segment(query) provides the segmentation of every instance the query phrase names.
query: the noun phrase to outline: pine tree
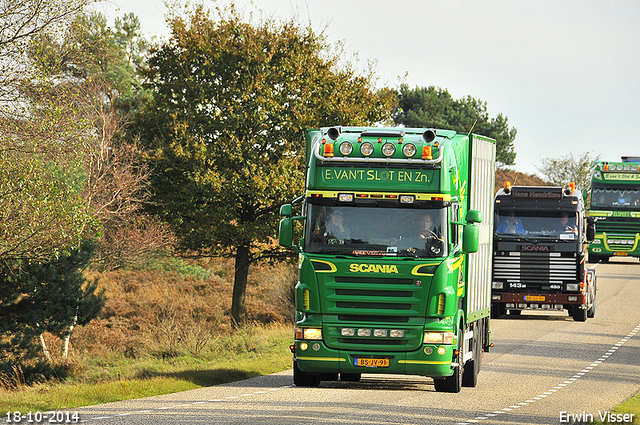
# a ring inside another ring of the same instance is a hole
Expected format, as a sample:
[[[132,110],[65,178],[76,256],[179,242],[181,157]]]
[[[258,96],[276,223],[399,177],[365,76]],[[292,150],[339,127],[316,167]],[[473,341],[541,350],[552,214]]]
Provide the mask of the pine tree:
[[[42,334],[48,332],[63,339],[70,337],[73,327],[77,325],[85,325],[99,314],[105,302],[104,294],[97,291],[97,279],[89,283],[82,273],[91,260],[95,246],[93,242],[86,240],[80,246],[49,261],[29,261],[6,263],[0,269],[0,370],[10,370],[17,365],[32,365],[46,356],[46,347],[41,347],[40,343]]]

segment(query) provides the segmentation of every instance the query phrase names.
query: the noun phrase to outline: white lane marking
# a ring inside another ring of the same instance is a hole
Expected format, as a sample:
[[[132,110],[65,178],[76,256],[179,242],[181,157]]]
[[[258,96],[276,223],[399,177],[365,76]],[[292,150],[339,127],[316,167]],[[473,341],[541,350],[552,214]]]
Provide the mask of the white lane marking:
[[[514,409],[524,406],[552,395],[556,392],[569,384],[573,383],[591,371],[600,364],[604,362],[614,354],[619,348],[633,337],[636,333],[640,331],[640,323],[627,336],[614,345],[596,361],[586,367],[579,373],[577,373],[567,380],[560,384],[535,397],[523,403],[517,403],[520,405],[513,405],[508,408],[502,408],[501,410],[493,412],[494,416],[498,414],[508,413]],[[493,416],[490,414],[484,414],[486,415],[474,419],[470,419],[465,422],[458,423],[455,425],[469,425],[469,423],[476,423],[480,420]]]
[[[215,403],[224,401],[226,399],[230,400],[239,398],[240,397],[247,397],[261,394],[265,394],[269,391],[277,391],[281,389],[292,388],[292,385],[288,385],[284,386],[271,388],[265,391],[256,391],[252,393],[248,393],[237,396],[228,396],[223,399],[212,399],[204,401],[196,401],[191,403],[168,406],[163,406],[153,409],[143,410],[127,413],[116,414],[109,416],[99,416],[79,421],[81,423],[85,423],[91,421],[97,420],[112,419],[116,417],[121,417],[135,414],[150,413],[154,411],[165,410],[181,407],[185,407],[209,403]]]

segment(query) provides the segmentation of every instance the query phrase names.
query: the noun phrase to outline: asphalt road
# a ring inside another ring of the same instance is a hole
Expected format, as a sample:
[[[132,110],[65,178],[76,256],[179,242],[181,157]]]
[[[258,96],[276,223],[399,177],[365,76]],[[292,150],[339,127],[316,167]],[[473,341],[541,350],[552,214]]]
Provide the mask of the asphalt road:
[[[81,421],[93,424],[330,424],[539,424],[573,423],[596,418],[640,390],[640,264],[636,260],[617,260],[597,266],[598,284],[596,316],[584,322],[575,322],[564,313],[554,312],[550,315],[532,313],[512,318],[506,317],[492,321],[492,340],[496,346],[484,358],[477,388],[463,388],[459,394],[435,393],[431,379],[417,376],[364,375],[360,382],[323,382],[319,388],[301,388],[293,386],[290,371],[233,383],[162,396],[100,405],[78,409]]]

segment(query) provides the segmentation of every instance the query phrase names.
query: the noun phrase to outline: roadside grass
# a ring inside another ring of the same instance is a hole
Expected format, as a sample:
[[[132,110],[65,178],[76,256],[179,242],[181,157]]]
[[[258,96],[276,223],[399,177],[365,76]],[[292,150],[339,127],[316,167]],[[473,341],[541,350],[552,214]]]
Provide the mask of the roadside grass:
[[[117,359],[112,356],[109,363],[94,363],[83,373],[65,382],[50,382],[21,387],[17,390],[0,389],[0,412],[29,412],[58,410],[171,393],[202,387],[226,383],[282,371],[291,368],[291,354],[288,347],[292,340],[292,330],[290,325],[281,324],[266,326],[252,326],[253,338],[252,349],[241,353],[225,351],[221,352],[210,358],[200,358],[189,356],[184,356],[160,360],[151,358],[135,360],[124,357]],[[245,343],[246,334],[235,337],[243,339],[240,343]]]
[[[233,288],[233,261],[228,259],[204,260],[189,262],[178,259],[164,260],[144,268],[101,272],[88,271],[89,281],[96,277],[107,298],[106,304],[100,316],[87,325],[74,330],[68,357],[62,357],[62,340],[46,332],[43,336],[52,357],[51,364],[61,375],[26,376],[21,369],[13,369],[13,373],[0,373],[0,412],[30,412],[68,409],[83,406],[170,393],[230,382],[291,369],[291,355],[289,347],[293,340],[293,287],[297,278],[297,266],[288,264],[254,266],[249,271],[246,301],[248,320],[240,326],[234,325],[229,315]]]
[[[628,425],[640,425],[640,392],[639,392],[624,402],[612,409],[611,414],[623,414],[633,415],[633,422],[622,422]],[[617,424],[622,423],[619,421],[613,422],[601,421],[599,417],[595,417],[594,425],[604,425]]]

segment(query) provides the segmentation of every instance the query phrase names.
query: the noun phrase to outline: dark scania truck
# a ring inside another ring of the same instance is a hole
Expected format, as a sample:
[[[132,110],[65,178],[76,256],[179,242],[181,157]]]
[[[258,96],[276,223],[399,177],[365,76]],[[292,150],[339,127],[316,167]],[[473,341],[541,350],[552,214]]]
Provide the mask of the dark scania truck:
[[[510,186],[508,182],[496,194],[495,201],[493,277],[492,282],[492,317],[496,318],[509,312],[511,316],[518,315],[524,310],[537,310],[541,311],[566,310],[575,321],[584,321],[595,314],[596,286],[596,270],[585,267],[587,244],[594,239],[595,227],[591,220],[587,221],[582,192],[575,190],[573,183],[569,188],[537,186]]]

